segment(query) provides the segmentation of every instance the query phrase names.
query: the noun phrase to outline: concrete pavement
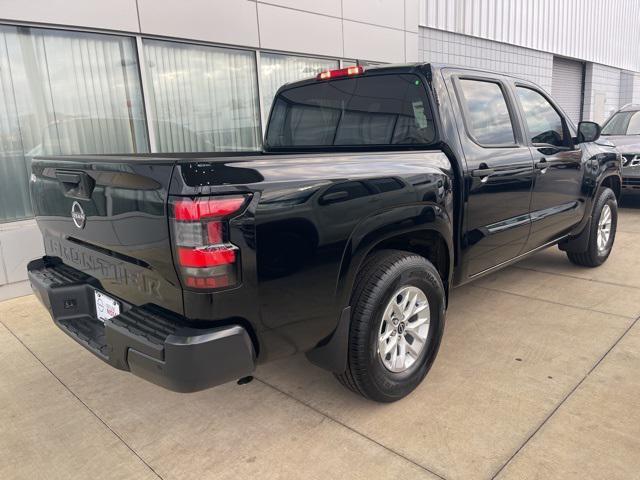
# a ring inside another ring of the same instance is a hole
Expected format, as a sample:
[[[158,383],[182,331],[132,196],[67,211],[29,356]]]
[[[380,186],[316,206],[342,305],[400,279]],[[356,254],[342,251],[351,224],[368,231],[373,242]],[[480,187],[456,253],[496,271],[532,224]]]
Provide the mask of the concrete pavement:
[[[106,366],[59,331],[32,295],[0,303],[0,478],[77,478],[310,479],[343,478],[548,479],[553,478],[640,479],[640,322],[636,322],[640,314],[640,208],[621,210],[618,238],[609,262],[596,270],[572,266],[558,249],[550,249],[514,266],[453,292],[441,353],[426,381],[408,398],[392,405],[379,405],[363,400],[340,387],[330,374],[311,366],[302,355],[259,367],[255,381],[242,387],[232,384],[189,395],[174,394]]]

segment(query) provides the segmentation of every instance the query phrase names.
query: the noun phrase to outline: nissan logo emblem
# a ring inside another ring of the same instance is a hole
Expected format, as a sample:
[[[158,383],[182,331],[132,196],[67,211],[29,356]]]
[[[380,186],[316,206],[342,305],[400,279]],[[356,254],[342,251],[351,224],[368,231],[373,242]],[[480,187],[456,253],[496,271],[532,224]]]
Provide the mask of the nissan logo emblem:
[[[84,211],[80,204],[75,200],[72,205],[71,215],[73,222],[78,229],[83,229],[85,225],[86,221],[86,216]]]

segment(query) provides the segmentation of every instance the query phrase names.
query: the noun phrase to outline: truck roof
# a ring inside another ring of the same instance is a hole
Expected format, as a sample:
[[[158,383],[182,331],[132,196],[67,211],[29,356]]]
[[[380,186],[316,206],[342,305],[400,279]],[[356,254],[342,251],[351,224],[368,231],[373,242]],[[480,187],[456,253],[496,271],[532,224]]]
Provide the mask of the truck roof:
[[[393,64],[371,65],[363,66],[364,70],[362,75],[366,75],[370,73],[378,73],[382,72],[393,73],[409,73],[421,70],[428,70],[430,64],[426,63],[406,63],[402,64]],[[280,87],[279,91],[284,88],[288,88],[301,86],[314,83],[317,81],[317,77],[313,76],[297,81],[286,83]]]
[[[507,73],[488,69],[483,69],[448,63],[416,62],[412,63],[385,64],[373,65],[364,65],[363,75],[370,73],[412,73],[416,72],[431,73],[447,68],[451,68],[480,73],[488,73],[525,81],[535,84],[539,87],[540,86],[528,79]],[[313,83],[317,81],[316,76],[309,78],[284,84],[279,88],[291,88]],[[640,105],[636,105],[636,109],[640,109]]]

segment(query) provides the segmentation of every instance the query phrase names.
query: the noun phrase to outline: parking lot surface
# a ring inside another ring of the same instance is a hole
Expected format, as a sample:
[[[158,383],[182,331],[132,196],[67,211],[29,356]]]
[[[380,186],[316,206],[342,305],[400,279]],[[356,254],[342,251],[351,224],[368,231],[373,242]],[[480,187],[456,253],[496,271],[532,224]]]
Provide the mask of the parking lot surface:
[[[556,247],[453,292],[441,352],[425,382],[409,398],[384,406],[361,399],[340,386],[330,374],[309,364],[303,354],[259,367],[252,383],[242,386],[231,384],[190,395],[174,394],[107,366],[62,333],[32,295],[0,303],[0,478],[95,479],[198,479],[373,478],[516,479],[629,479],[640,477],[640,314],[640,207],[621,209],[615,248],[606,265],[593,270],[572,265]]]

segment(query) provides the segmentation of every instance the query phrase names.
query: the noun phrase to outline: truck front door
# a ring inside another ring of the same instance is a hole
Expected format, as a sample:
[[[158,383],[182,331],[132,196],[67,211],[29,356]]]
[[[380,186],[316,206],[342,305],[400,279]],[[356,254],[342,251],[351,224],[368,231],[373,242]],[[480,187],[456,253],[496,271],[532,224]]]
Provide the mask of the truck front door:
[[[582,146],[573,144],[575,135],[568,121],[550,99],[535,87],[524,83],[515,82],[515,91],[533,158],[536,172],[531,205],[531,233],[525,247],[525,252],[554,241],[573,229],[584,217],[586,194],[583,188]]]

